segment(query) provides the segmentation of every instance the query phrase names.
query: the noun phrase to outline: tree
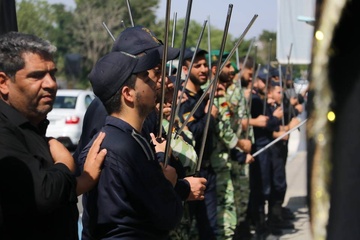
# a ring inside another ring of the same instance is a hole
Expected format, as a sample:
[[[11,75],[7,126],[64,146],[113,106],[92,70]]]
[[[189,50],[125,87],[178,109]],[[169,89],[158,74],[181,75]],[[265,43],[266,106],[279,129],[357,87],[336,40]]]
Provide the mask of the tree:
[[[109,52],[113,44],[113,40],[106,31],[102,23],[104,22],[114,36],[115,37],[123,30],[123,26],[119,23],[123,20],[127,27],[130,26],[129,12],[125,0],[76,0],[77,6],[74,13],[73,34],[74,38],[73,51],[75,53],[80,53],[83,57],[83,83],[87,82],[86,77],[92,67],[100,57]],[[139,1],[132,1],[131,10],[132,15],[135,25],[144,25],[150,28],[155,22],[154,6],[157,6],[159,0]]]
[[[25,33],[32,34],[36,35],[40,37],[51,41],[53,39],[49,39],[49,36],[52,36],[51,32],[53,29],[54,16],[54,12],[50,4],[45,1],[41,0],[23,0],[17,3],[17,10],[18,30]]]
[[[263,64],[263,65],[267,65],[268,60],[269,58],[269,54],[270,54],[270,61],[276,61],[276,32],[272,32],[265,30],[261,33],[261,34],[258,39],[258,45],[260,45],[260,47],[258,53],[259,62]],[[271,45],[271,49],[269,53],[269,51],[270,43]]]
[[[199,39],[200,34],[202,30],[203,24],[199,23],[192,19],[189,23],[188,33],[186,39],[186,47],[195,47]],[[223,36],[223,31],[213,27],[211,27],[210,31],[210,44],[212,50],[216,49],[220,49]],[[183,38],[183,32],[185,25],[185,19],[179,19],[176,23],[175,39],[174,43],[174,47],[180,48],[182,44]],[[165,33],[164,28],[165,30],[165,20],[159,20],[157,28],[152,29],[155,34],[159,38],[163,40]],[[205,27],[204,33],[201,40],[199,48],[203,49],[208,51],[209,47],[208,46],[208,26]],[[234,41],[232,36],[228,33],[224,51],[231,51],[234,45]],[[173,20],[171,20],[169,24],[169,47],[172,40],[173,24]]]
[[[40,0],[23,0],[17,3],[17,11],[18,31],[36,35],[44,39],[48,40],[57,47],[57,53],[56,58],[57,68],[59,69],[58,76],[64,75],[64,55],[68,52],[73,41],[71,32],[69,30],[72,23],[72,12],[66,10],[64,4],[50,4],[46,1]]]

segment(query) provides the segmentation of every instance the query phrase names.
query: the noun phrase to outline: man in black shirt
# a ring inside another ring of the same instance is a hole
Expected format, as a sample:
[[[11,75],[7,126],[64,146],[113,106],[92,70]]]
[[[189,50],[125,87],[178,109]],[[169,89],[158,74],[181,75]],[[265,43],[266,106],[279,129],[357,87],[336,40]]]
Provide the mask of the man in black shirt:
[[[199,234],[199,239],[215,239],[217,224],[217,217],[216,180],[216,176],[210,162],[210,157],[214,148],[213,141],[213,129],[215,129],[215,116],[217,115],[218,111],[216,107],[212,105],[209,127],[205,140],[203,136],[207,118],[208,105],[210,101],[207,98],[201,102],[198,108],[193,115],[189,119],[187,126],[194,136],[195,142],[195,150],[200,156],[203,140],[205,143],[200,169],[199,175],[207,179],[207,182],[205,192],[205,200],[200,202],[190,202],[189,207],[191,216],[196,219],[197,226]],[[182,69],[185,75],[189,75],[189,79],[186,83],[184,94],[186,95],[187,100],[182,103],[179,108],[179,118],[182,123],[185,121],[203,94],[204,92],[201,87],[208,82],[209,68],[205,57],[206,51],[202,49],[198,49],[195,53],[195,48],[185,48],[184,60]],[[191,72],[189,68],[194,54],[195,56]]]
[[[74,175],[75,163],[69,151],[60,143],[54,139],[50,140],[45,138],[45,132],[49,121],[45,118],[51,110],[55,99],[57,88],[55,75],[56,69],[53,57],[56,48],[48,42],[32,35],[12,32],[0,36],[0,194],[0,207],[2,214],[0,224],[0,239],[78,239],[77,223],[78,221],[77,196],[87,191],[94,186],[100,175],[100,167],[107,151],[103,150],[98,154],[100,144],[104,137],[102,132],[90,151],[86,161],[86,171],[76,179]]]
[[[151,30],[143,26],[136,26],[127,28],[119,34],[112,48],[112,52],[117,52],[122,51],[136,55],[146,51],[158,51],[161,59],[163,54],[164,46],[160,40],[151,32]],[[82,150],[91,139],[101,128],[105,123],[105,119],[108,115],[103,104],[97,96],[89,106],[85,114],[81,138],[77,148],[73,156],[77,160]],[[185,200],[201,187],[203,188],[202,184],[203,178],[184,177],[182,172],[185,172],[179,161],[170,161],[170,164],[177,168],[179,180],[176,186],[176,190],[182,198],[184,200]],[[147,115],[142,128],[142,135],[150,142],[150,133],[155,133],[159,132],[158,115],[157,111],[155,110]],[[148,71],[150,79],[157,83],[157,91],[159,92],[161,77],[158,73],[161,71],[161,64],[160,60],[158,64]],[[178,57],[179,53],[179,49],[169,47],[168,50],[167,60],[172,60]],[[163,132],[163,137],[166,138],[165,134],[165,129]],[[160,98],[157,95],[157,100]]]
[[[157,65],[159,60],[159,53],[155,50],[134,55],[123,52],[111,52],[103,57],[96,63],[89,76],[94,92],[104,105],[109,115],[106,119],[103,129],[107,137],[102,144],[108,151],[97,187],[83,196],[84,209],[83,218],[83,239],[167,239],[169,232],[177,226],[182,216],[183,208],[181,199],[174,188],[177,181],[177,174],[171,166],[163,167],[164,152],[167,141],[158,141],[153,133],[151,135],[153,147],[141,133],[142,126],[147,115],[153,111],[156,105],[156,83],[149,78],[147,70],[151,69]],[[90,145],[87,145],[79,156],[80,164],[83,163]]]

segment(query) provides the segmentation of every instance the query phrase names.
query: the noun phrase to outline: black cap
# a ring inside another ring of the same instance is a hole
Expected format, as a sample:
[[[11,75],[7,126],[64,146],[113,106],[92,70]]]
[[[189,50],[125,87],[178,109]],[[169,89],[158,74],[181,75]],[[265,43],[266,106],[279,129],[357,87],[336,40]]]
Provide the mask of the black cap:
[[[190,59],[191,60],[194,54],[196,55],[201,54],[207,54],[208,52],[206,50],[198,48],[196,52],[196,54],[195,52],[196,48],[194,47],[189,47],[191,48],[186,48],[184,52],[184,60]]]
[[[147,28],[143,26],[137,26],[133,27],[130,27],[121,32],[114,43],[111,51],[124,51],[135,55],[145,51],[154,49],[158,50],[160,55],[160,59],[162,59],[164,47],[163,43],[156,37],[152,31]],[[168,47],[167,52],[167,60],[174,60],[179,56],[180,50],[176,48]]]
[[[88,76],[90,80],[93,90],[96,96],[103,102],[105,102],[109,99],[119,90],[132,74],[139,73],[153,68],[157,65],[160,60],[160,57],[158,51],[151,51],[142,53],[137,56],[124,52],[111,52],[99,59]]]
[[[269,72],[266,67],[263,67],[259,69],[258,72],[257,78],[261,80],[262,80],[265,84],[267,79],[270,75]]]

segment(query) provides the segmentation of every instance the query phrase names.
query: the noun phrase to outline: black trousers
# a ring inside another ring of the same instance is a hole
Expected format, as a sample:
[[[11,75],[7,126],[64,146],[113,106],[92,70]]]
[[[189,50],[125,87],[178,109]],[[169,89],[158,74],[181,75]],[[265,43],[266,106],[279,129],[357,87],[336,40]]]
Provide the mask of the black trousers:
[[[211,167],[207,167],[206,169],[201,169],[199,176],[207,179],[206,189],[204,193],[205,199],[204,201],[189,201],[188,203],[190,215],[191,219],[195,219],[197,228],[199,235],[199,240],[209,240],[216,239],[217,216],[216,187],[216,177],[215,173]]]

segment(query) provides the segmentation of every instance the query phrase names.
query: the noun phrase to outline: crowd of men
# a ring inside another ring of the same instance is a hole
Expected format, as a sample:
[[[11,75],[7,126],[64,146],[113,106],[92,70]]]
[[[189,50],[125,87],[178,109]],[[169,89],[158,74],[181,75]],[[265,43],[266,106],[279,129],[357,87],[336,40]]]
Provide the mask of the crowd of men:
[[[55,75],[56,71],[54,60],[55,47],[48,42],[31,35],[14,32],[0,35],[0,194],[0,239],[32,238],[37,239],[78,239],[77,222],[79,215],[76,206],[77,196],[83,193],[82,239],[205,239],[251,239],[253,234],[258,239],[265,239],[269,234],[281,235],[284,228],[295,228],[291,221],[294,217],[291,211],[283,207],[286,188],[287,135],[267,150],[254,154],[299,124],[298,114],[302,112],[303,95],[292,92],[292,81],[283,81],[289,76],[280,69],[265,67],[258,68],[252,55],[240,57],[238,66],[227,59],[227,52],[220,56],[199,48],[189,47],[185,49],[180,71],[185,78],[180,80],[175,76],[162,77],[162,61],[164,45],[148,28],[142,26],[128,27],[117,37],[110,52],[100,58],[93,67],[88,77],[96,97],[88,108],[84,118],[82,137],[73,156],[55,139],[45,138],[47,124],[46,115],[52,108],[57,88]],[[169,61],[179,58],[180,49],[168,47],[166,56]],[[170,149],[167,156],[167,141],[171,139]],[[217,76],[216,86],[210,85]],[[174,123],[170,122],[175,111]]]

